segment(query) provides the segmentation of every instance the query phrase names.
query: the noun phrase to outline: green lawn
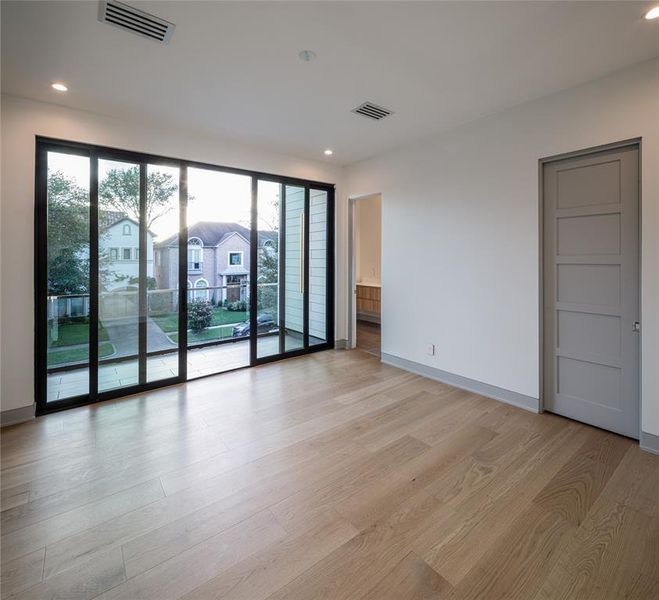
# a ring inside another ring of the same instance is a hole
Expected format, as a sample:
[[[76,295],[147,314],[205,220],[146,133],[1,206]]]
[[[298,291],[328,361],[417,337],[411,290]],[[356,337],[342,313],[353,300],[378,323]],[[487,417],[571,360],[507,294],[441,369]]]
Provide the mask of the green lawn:
[[[211,341],[222,339],[231,338],[232,336],[232,326],[228,326],[224,327],[218,327],[210,329],[205,329],[198,333],[188,331],[188,344]],[[174,342],[178,342],[178,334],[170,334],[169,336]]]
[[[89,324],[83,321],[75,321],[73,322],[58,324],[58,340],[50,339],[50,347],[55,348],[88,343],[89,339]],[[108,341],[108,335],[103,326],[99,324],[99,341]]]
[[[224,308],[218,307],[214,307],[211,326],[240,323],[248,320],[247,311],[230,311]],[[178,313],[171,313],[164,315],[151,317],[165,333],[175,333],[178,329]],[[169,336],[174,339],[172,335]]]
[[[51,367],[69,363],[87,361],[89,356],[87,347],[80,347],[67,350],[51,351],[48,352],[48,366]],[[99,345],[99,358],[104,358],[114,353],[114,348],[112,344],[108,343],[103,343]]]

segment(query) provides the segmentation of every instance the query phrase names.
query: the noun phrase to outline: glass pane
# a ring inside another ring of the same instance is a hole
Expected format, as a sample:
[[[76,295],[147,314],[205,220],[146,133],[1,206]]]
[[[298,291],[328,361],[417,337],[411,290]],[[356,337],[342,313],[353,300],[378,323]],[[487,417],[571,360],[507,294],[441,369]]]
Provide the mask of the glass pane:
[[[328,239],[327,230],[328,226],[327,199],[327,191],[311,190],[310,193],[309,220],[309,300],[309,346],[327,342],[326,324],[327,296],[327,279]]]
[[[139,166],[135,164],[99,159],[98,164],[99,190],[99,243],[98,266],[99,290],[99,367],[98,380],[99,392],[138,384],[139,370],[138,356],[139,342]]]
[[[179,324],[178,299],[179,277],[179,168],[173,167],[147,165],[147,187],[146,210],[147,240],[147,316],[146,334],[147,338],[147,382],[178,376],[178,342]]]
[[[284,262],[285,275],[284,294],[284,350],[288,351],[303,348],[304,302],[303,252],[304,240],[304,201],[305,191],[303,187],[287,185],[286,189],[285,202],[285,239]]]
[[[206,169],[188,168],[188,202],[187,209],[188,231],[187,259],[188,339],[188,379],[249,365],[250,360],[249,343],[250,328],[249,317],[249,285],[251,222],[251,177]]]
[[[259,180],[257,197],[258,241],[257,278],[257,358],[275,355],[280,353],[279,322],[279,303],[280,227],[280,216],[281,184]]]
[[[47,158],[47,315],[48,322],[47,347],[47,401],[60,400],[89,393],[89,296],[90,282],[89,259],[90,238],[89,217],[90,204],[89,193],[89,158],[49,151]],[[102,349],[107,352],[112,350],[107,344]]]

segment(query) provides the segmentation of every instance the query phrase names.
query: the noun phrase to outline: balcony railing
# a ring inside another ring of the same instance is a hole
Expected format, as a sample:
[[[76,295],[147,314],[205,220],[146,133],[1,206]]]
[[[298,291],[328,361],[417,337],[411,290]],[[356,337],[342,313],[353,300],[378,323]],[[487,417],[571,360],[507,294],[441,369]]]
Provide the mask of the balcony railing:
[[[116,317],[135,316],[138,312],[139,294],[138,289],[130,290],[104,291],[99,293],[99,304],[102,308],[101,313],[104,317]],[[70,294],[68,295],[48,295],[48,319],[79,317],[85,317],[89,315],[90,294]],[[229,300],[229,291],[238,292],[235,300],[249,301],[249,280],[239,283],[232,283],[220,286],[189,287],[187,291],[188,300],[201,299],[213,299],[217,302]],[[165,289],[147,290],[147,305],[148,315],[178,311],[178,288],[163,288]],[[277,288],[278,282],[256,284],[258,289]],[[216,295],[217,292],[226,291]]]

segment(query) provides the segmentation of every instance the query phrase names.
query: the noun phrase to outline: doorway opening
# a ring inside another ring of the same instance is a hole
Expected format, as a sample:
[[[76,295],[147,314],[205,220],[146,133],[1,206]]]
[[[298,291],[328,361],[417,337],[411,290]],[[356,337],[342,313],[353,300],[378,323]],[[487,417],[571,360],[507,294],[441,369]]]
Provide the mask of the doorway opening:
[[[380,193],[351,199],[350,206],[351,232],[351,291],[351,326],[350,346],[380,357],[381,353],[381,310],[382,288],[381,267],[382,199]]]

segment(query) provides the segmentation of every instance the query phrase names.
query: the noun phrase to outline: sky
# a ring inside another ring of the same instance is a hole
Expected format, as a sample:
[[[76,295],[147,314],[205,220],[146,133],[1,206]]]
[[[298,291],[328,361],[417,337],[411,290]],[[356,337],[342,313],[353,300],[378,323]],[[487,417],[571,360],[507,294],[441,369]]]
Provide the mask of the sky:
[[[212,221],[235,222],[250,227],[251,214],[251,180],[250,176],[196,168],[188,168],[188,192],[191,199],[188,203],[188,226],[200,221]],[[48,152],[48,171],[60,171],[75,181],[79,187],[89,191],[89,158],[54,152]],[[258,192],[259,229],[270,229],[276,221],[279,192],[279,184],[273,182],[259,181]],[[178,231],[178,189],[171,198],[171,210],[153,223],[151,230],[157,241],[169,236]],[[103,179],[111,168],[131,168],[134,164],[99,159],[99,182]],[[147,171],[155,170],[169,174],[178,182],[178,168],[155,165],[147,165]]]

